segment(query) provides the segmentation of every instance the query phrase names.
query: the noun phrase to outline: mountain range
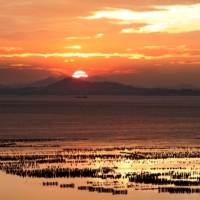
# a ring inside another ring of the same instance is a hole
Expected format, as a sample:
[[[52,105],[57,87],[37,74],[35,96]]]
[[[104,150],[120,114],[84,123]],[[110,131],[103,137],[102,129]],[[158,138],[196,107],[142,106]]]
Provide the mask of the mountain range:
[[[13,88],[17,88],[34,87],[45,87],[56,82],[65,78],[70,77],[66,75],[62,75],[62,76],[53,77],[53,76],[42,79],[32,82],[23,83],[19,83],[8,85],[4,85],[0,84],[0,88],[10,87]],[[200,87],[195,86],[190,84],[181,84],[177,85],[158,85],[152,88],[172,89],[176,89],[178,90],[185,89],[200,90]],[[97,76],[92,76],[85,78],[86,77],[82,77],[78,78],[81,79],[85,81],[94,82],[115,82],[108,79],[110,78],[106,78],[102,77],[95,75]],[[145,86],[136,85],[131,84],[131,86],[138,88],[145,88]]]
[[[66,75],[62,75],[64,76],[52,77],[53,76],[46,78],[33,82],[25,83],[20,83],[8,85],[8,87],[14,88],[18,88],[33,87],[45,87],[56,82],[65,78],[70,77]],[[108,81],[108,80],[99,76],[93,76],[89,77],[86,77],[88,78],[82,77],[78,78],[80,79],[91,82],[103,82]],[[1,88],[6,86],[4,85],[0,85]]]
[[[150,95],[171,96],[200,96],[200,90],[184,89],[179,90],[175,89],[151,88],[142,88],[125,85],[119,83],[106,81],[102,82],[91,82],[83,80],[79,78],[67,77],[57,81],[49,78],[34,84],[37,85],[33,87],[29,85],[28,87],[17,87],[19,88],[10,87],[0,88],[0,94],[3,95]]]

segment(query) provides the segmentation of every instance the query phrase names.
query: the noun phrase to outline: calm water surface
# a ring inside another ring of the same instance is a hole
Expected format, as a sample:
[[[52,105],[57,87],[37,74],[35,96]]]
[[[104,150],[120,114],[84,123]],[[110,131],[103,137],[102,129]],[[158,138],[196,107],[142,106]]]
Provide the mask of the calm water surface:
[[[163,151],[159,146],[165,147],[165,151],[173,152],[170,147],[177,147],[179,152],[181,147],[183,152],[195,151],[197,155],[199,150],[200,138],[200,97],[96,97],[92,96],[85,99],[65,96],[61,97],[6,97],[4,96],[0,98],[0,139],[64,139],[52,144],[61,144],[71,148],[73,145],[77,148],[86,148],[90,147],[95,148],[99,146],[131,146],[148,147],[155,146],[154,151]],[[5,170],[0,172],[0,199],[7,200],[13,199],[18,200],[28,199],[31,200],[57,200],[72,199],[77,200],[81,199],[85,200],[96,199],[134,199],[138,200],[142,199],[161,199],[165,200],[172,199],[182,200],[190,199],[199,200],[199,193],[189,194],[178,194],[160,193],[156,190],[136,190],[132,188],[128,191],[128,195],[113,195],[111,194],[83,191],[76,189],[62,189],[59,187],[46,187],[42,186],[42,182],[53,181],[57,180],[60,184],[73,182],[77,185],[85,185],[88,180],[93,181],[93,179],[81,178],[67,179],[63,178],[57,179],[21,177],[9,174],[5,174]],[[185,170],[179,170],[184,173],[191,172],[191,177],[198,176],[194,173],[200,173],[200,159],[198,156],[193,159],[185,157],[181,159],[157,159],[125,160],[116,160],[114,164],[109,161],[95,159],[89,162],[85,165],[81,164],[81,167],[96,168],[101,167],[99,165],[112,167],[117,164],[119,172],[125,173],[134,169],[139,174],[146,170],[147,172],[154,173],[163,172],[163,167],[170,172],[174,167],[175,173],[179,173],[178,167],[185,167]],[[45,155],[52,147],[47,148],[38,144],[37,148],[16,147],[11,145],[7,148],[0,147],[0,154],[5,156],[14,155]],[[56,157],[57,154],[65,155],[66,152],[61,151],[55,147],[53,151]],[[60,164],[44,164],[40,166],[48,169]],[[120,179],[122,186],[126,183],[127,179]],[[76,164],[70,165],[68,162],[67,167],[76,168]],[[149,170],[154,167],[158,167],[160,171]],[[35,170],[34,166],[29,166],[27,169]],[[113,181],[111,178],[102,181]],[[144,150],[139,148],[138,152]],[[36,169],[41,169],[38,165]],[[189,146],[188,150],[184,148]],[[19,161],[24,164],[23,160]],[[1,163],[6,162],[2,160]]]
[[[109,140],[118,140],[157,139],[180,138],[193,139],[200,138],[200,97],[91,97],[84,99],[77,99],[73,97],[0,97],[0,138],[61,138],[71,140]]]

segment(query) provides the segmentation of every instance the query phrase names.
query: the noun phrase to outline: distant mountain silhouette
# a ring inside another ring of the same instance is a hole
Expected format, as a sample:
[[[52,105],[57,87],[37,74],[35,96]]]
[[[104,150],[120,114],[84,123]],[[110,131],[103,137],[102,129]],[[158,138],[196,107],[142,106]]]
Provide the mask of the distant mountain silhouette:
[[[103,95],[116,94],[120,92],[121,93],[123,93],[123,91],[127,91],[128,88],[133,88],[130,86],[124,86],[123,84],[108,82],[93,82],[85,81],[79,78],[73,78],[69,77],[57,82],[50,85],[46,87],[47,92],[48,91],[65,94],[86,94],[86,95],[90,94]]]
[[[0,88],[3,88],[8,87],[8,86],[1,84],[0,83]]]
[[[200,91],[197,90],[185,89],[178,90],[172,89],[151,88],[153,89],[146,88],[138,88],[130,86],[127,86],[119,83],[113,82],[93,82],[85,81],[81,79],[69,77],[68,77],[61,80],[51,84],[45,87],[37,87],[13,88],[1,88],[0,90],[0,94],[24,95],[148,95],[171,96],[200,96]]]
[[[10,85],[11,87],[16,88],[32,87],[45,87],[53,83],[55,83],[55,82],[67,77],[66,75],[64,76],[54,77],[50,77],[36,81],[35,82],[25,83],[14,84]]]
[[[53,76],[43,79],[33,82],[25,83],[20,83],[9,85],[9,86],[13,88],[17,88],[34,87],[45,87],[56,82],[65,78],[70,77],[66,75],[62,75],[64,76],[54,77]],[[103,78],[99,76],[93,76],[89,77],[86,77],[88,78],[82,77],[78,78],[81,79],[85,81],[94,82],[104,82],[109,80]],[[1,88],[5,87],[5,85],[0,85],[0,89]]]
[[[78,78],[81,79],[85,81],[92,82],[107,82],[105,81],[109,82],[110,82],[110,81],[106,79],[99,76],[93,76],[89,77],[86,77],[88,78],[82,77]]]
[[[178,89],[176,90],[185,89],[200,90],[200,88],[196,86],[188,84],[179,84],[181,85],[176,85],[172,86],[174,85],[168,86],[170,85],[165,86],[161,85],[157,86],[157,88],[161,88],[172,89]]]

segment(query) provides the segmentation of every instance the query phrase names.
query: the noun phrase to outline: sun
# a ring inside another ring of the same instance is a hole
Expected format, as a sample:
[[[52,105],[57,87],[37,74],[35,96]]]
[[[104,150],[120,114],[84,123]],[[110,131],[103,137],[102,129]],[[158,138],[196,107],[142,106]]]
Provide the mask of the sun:
[[[72,77],[77,78],[84,77],[88,77],[88,75],[83,71],[79,70],[75,72],[74,73],[72,76]]]

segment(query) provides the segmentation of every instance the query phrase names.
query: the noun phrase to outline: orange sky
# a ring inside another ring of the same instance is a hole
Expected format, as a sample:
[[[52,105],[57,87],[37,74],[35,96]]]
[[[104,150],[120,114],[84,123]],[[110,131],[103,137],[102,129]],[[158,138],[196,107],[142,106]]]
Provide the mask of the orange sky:
[[[159,85],[169,85],[188,84],[200,86],[200,5],[199,0],[144,0],[139,2],[135,0],[103,0],[99,1],[85,0],[51,0],[47,1],[41,0],[12,0],[0,1],[0,84],[20,82],[26,82],[43,78],[53,75],[59,75],[63,74],[72,75],[74,71],[81,70],[85,71],[89,76],[98,75],[116,81],[122,82],[126,84],[133,84],[141,86],[152,87]]]

